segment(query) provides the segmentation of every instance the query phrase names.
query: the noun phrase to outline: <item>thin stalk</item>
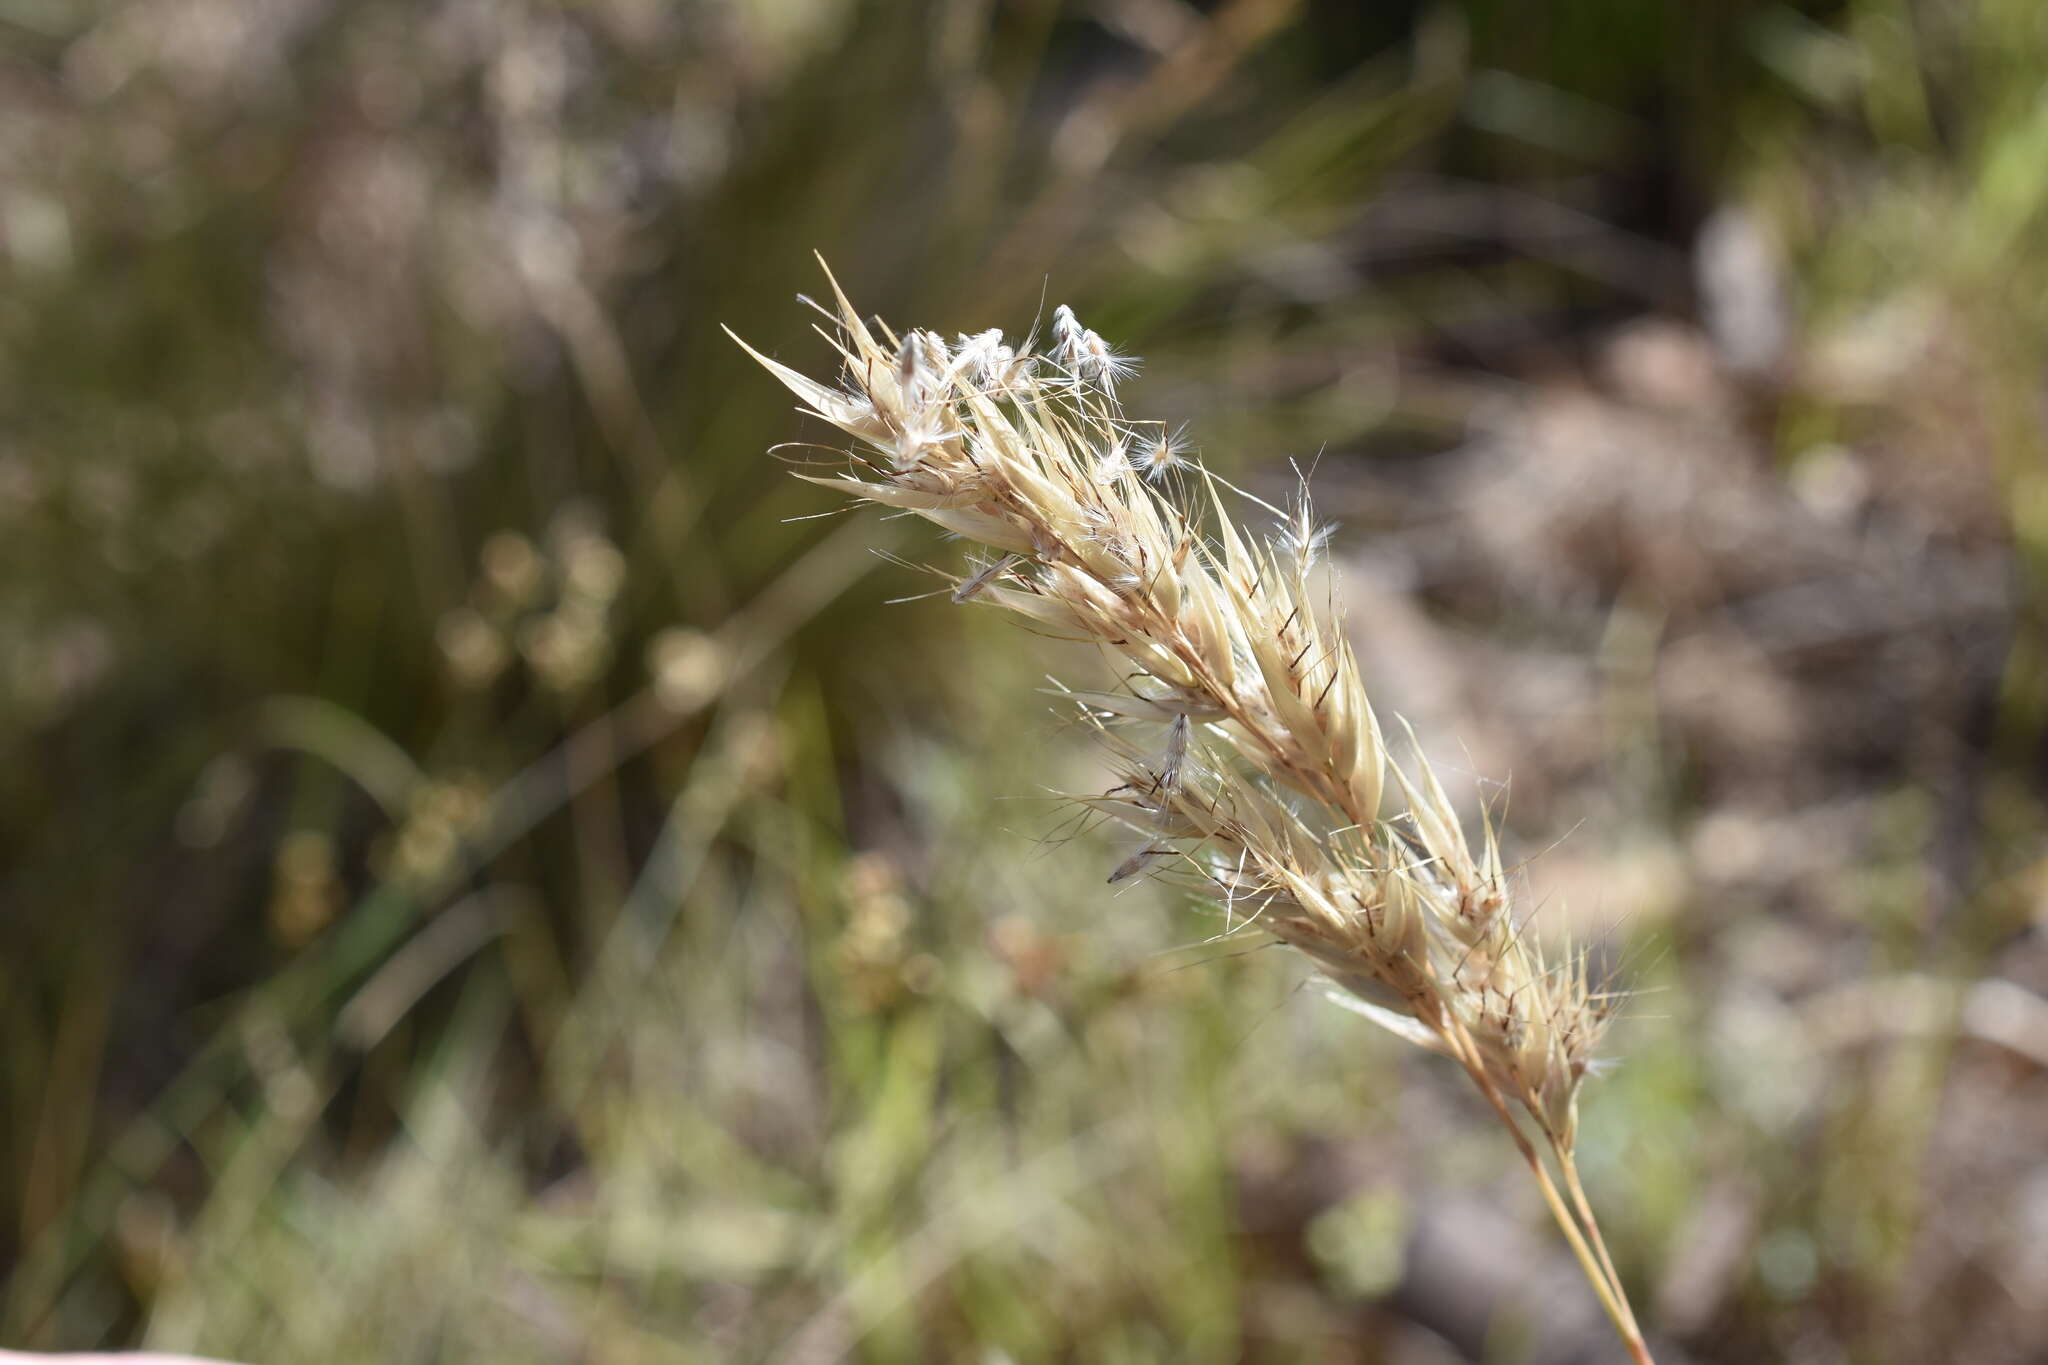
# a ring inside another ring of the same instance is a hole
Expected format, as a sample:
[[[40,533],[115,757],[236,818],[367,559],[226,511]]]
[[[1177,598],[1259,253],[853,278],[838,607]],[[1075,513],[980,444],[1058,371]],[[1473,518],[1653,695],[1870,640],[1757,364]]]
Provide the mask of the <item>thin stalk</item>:
[[[1589,1232],[1597,1245],[1599,1237],[1597,1224],[1588,1222],[1582,1230],[1559,1194],[1556,1183],[1534,1149],[1524,1141],[1517,1141],[1518,1148],[1536,1179],[1554,1219],[1566,1237],[1618,1336],[1635,1365],[1654,1365],[1624,1290],[1618,1282],[1611,1280],[1600,1262],[1605,1255],[1604,1248],[1595,1256],[1589,1249],[1585,1234]]]
[[[1585,1236],[1589,1230],[1595,1242],[1600,1242],[1597,1222],[1577,1186],[1575,1169],[1567,1160],[1559,1160],[1573,1187],[1580,1217],[1574,1217],[1547,1166],[1513,1117],[1512,1111],[1481,1063],[1469,1033],[1453,1014],[1446,1013],[1442,1034],[1459,1064],[1464,1068],[1491,1105],[1535,1179],[1554,1220],[1568,1242],[1586,1278],[1635,1365],[1655,1365],[1625,1294],[1602,1245],[1597,1257]]]
[[[1572,1152],[1552,1137],[1552,1146],[1573,1204],[1624,1310],[1629,1311],[1630,1307],[1617,1272],[1580,1179]],[[1630,1327],[1638,1327],[1630,1310]]]

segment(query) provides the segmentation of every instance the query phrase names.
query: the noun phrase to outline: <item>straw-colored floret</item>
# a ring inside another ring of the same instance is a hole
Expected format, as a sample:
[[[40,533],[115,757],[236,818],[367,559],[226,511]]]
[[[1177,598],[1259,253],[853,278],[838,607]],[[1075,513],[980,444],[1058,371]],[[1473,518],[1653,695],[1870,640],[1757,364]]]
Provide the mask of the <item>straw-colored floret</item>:
[[[1326,537],[1304,498],[1269,537],[1247,534],[1231,509],[1263,506],[1188,460],[1181,436],[1125,415],[1116,388],[1137,366],[1059,306],[1045,346],[987,331],[948,343],[934,332],[870,329],[835,286],[834,344],[845,365],[841,384],[824,384],[747,348],[816,414],[858,440],[848,471],[803,476],[832,490],[920,515],[990,553],[952,576],[955,600],[1003,607],[1051,635],[1095,643],[1121,656],[1121,689],[1067,694],[1116,755],[1118,785],[1078,800],[1141,834],[1144,845],[1110,876],[1158,875],[1198,889],[1222,906],[1231,932],[1267,932],[1303,953],[1340,989],[1333,995],[1405,1038],[1459,1061],[1532,1157],[1511,1111],[1521,1109],[1570,1172],[1578,1092],[1609,1014],[1605,995],[1590,986],[1582,953],[1540,951],[1515,914],[1490,821],[1476,851],[1434,770],[1417,751],[1406,768],[1393,761],[1316,562]],[[1602,1249],[1595,1286],[1621,1327],[1628,1311]]]

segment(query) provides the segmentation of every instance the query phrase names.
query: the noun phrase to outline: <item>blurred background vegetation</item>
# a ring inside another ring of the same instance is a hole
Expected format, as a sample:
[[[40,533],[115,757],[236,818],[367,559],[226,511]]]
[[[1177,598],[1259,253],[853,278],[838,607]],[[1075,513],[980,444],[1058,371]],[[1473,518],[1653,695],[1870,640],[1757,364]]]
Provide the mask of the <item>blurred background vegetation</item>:
[[[844,517],[762,452],[822,435],[716,329],[823,373],[806,308],[822,250],[863,308],[947,332],[1028,326],[1056,301],[1148,358],[1134,406],[1192,426],[1209,462],[1260,488],[1312,458],[1370,688],[1504,811],[1530,904],[1604,932],[1639,994],[1584,1122],[1588,1181],[1665,1360],[2033,1361],[2048,1355],[2048,963],[2043,941],[2048,765],[2048,12],[2034,0],[1468,0],[1468,4],[1285,0],[0,0],[0,1344],[41,1349],[148,1344],[255,1361],[1566,1361],[1616,1354],[1505,1148],[1453,1076],[1321,1001],[1296,960],[1202,945],[1211,921],[1152,888],[1108,889],[1114,835],[1069,841],[1049,788],[1093,784],[1095,758],[1037,691],[1099,665],[948,604],[872,548],[930,561],[948,552],[906,522]]]

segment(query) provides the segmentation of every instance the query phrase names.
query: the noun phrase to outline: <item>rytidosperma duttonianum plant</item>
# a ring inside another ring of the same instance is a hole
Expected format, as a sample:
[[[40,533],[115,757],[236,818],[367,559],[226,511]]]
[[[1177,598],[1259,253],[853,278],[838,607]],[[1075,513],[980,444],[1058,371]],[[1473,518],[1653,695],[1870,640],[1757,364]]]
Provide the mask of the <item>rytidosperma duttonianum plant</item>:
[[[1320,607],[1315,565],[1326,538],[1304,496],[1272,537],[1247,536],[1230,514],[1248,498],[1192,462],[1176,432],[1125,415],[1116,390],[1137,364],[1060,306],[1043,348],[989,331],[948,341],[930,331],[870,329],[834,285],[842,384],[823,384],[747,348],[817,415],[857,440],[847,471],[803,476],[827,488],[924,517],[981,550],[952,577],[955,599],[1013,610],[1044,633],[1100,644],[1130,665],[1120,690],[1068,694],[1114,755],[1119,782],[1078,802],[1139,832],[1145,843],[1111,877],[1163,877],[1221,903],[1231,932],[1270,934],[1306,955],[1334,984],[1333,997],[1461,1067],[1505,1126],[1633,1360],[1651,1359],[1575,1169],[1576,1099],[1611,1011],[1609,995],[1591,983],[1583,953],[1541,949],[1515,915],[1490,821],[1476,851],[1435,773],[1418,752],[1407,769],[1392,761],[1340,623]]]

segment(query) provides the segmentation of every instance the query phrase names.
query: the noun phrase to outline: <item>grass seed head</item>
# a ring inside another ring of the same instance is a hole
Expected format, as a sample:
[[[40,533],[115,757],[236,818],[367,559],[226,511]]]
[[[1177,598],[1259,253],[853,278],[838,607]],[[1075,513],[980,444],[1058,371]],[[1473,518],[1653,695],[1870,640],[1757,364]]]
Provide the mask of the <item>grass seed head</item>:
[[[1435,770],[1419,755],[1407,766],[1392,761],[1341,623],[1327,618],[1311,568],[1330,538],[1304,493],[1268,540],[1246,534],[1234,519],[1244,500],[1193,461],[1184,431],[1126,417],[1116,389],[1137,367],[1061,304],[1053,310],[1044,362],[994,329],[959,336],[954,347],[930,331],[875,335],[835,287],[842,382],[829,386],[750,351],[812,411],[867,447],[845,471],[804,476],[834,490],[921,516],[994,554],[954,581],[953,598],[1009,609],[1044,634],[1101,644],[1131,667],[1119,691],[1069,694],[1123,768],[1118,788],[1075,799],[1138,833],[1145,841],[1108,879],[1155,875],[1197,886],[1224,904],[1234,933],[1251,924],[1297,949],[1393,1032],[1463,1061],[1480,1084],[1524,1109],[1551,1139],[1570,1147],[1577,1094],[1606,1021],[1605,998],[1589,990],[1581,954],[1548,964],[1513,913],[1490,822],[1478,856]],[[1151,744],[1131,738],[1148,725],[1165,729]]]

